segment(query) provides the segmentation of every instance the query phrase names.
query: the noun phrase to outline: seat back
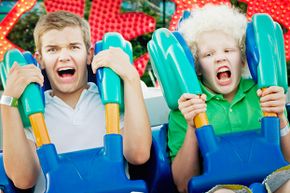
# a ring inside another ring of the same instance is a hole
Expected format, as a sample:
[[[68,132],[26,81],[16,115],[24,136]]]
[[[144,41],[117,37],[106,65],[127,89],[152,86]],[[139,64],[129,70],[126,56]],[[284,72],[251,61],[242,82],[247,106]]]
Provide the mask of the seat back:
[[[146,163],[140,166],[129,165],[129,172],[132,179],[142,179],[146,181],[148,188],[148,193],[159,193],[163,192],[170,193],[178,193],[177,189],[174,183],[171,170],[170,158],[169,157],[167,143],[167,134],[168,128],[166,123],[165,125],[157,126],[152,128],[152,145],[151,149],[150,158]]]

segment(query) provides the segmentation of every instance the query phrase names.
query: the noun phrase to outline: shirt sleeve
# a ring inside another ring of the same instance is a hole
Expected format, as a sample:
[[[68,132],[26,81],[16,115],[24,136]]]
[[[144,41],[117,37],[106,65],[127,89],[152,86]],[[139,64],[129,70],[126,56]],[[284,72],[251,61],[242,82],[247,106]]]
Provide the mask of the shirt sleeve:
[[[187,123],[185,119],[179,110],[177,111],[171,111],[169,115],[168,142],[169,152],[171,160],[173,160],[177,154],[179,150],[183,144],[187,129]]]
[[[34,142],[36,142],[36,141],[32,132],[32,130],[29,126],[29,128],[25,128],[24,131],[27,138],[28,139]]]

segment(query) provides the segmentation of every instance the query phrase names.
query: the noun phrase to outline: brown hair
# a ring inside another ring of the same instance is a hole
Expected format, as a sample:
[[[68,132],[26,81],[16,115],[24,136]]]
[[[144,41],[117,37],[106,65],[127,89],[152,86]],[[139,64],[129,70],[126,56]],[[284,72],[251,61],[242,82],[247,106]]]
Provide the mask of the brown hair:
[[[84,19],[72,13],[65,11],[55,11],[57,12],[52,12],[42,16],[40,18],[38,21],[34,30],[34,38],[36,49],[36,50],[40,52],[41,50],[41,38],[43,34],[50,30],[56,29],[57,30],[61,30],[65,28],[66,27],[72,27],[76,26],[80,27],[83,37],[84,42],[87,50],[91,47],[91,41],[90,28],[88,22]]]

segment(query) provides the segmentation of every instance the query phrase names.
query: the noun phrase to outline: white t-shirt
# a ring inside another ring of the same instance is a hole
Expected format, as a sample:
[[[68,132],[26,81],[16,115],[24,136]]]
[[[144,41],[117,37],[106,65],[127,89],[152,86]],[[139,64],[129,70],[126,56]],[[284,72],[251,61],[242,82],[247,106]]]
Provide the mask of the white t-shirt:
[[[62,101],[60,98],[50,95],[51,90],[45,91],[45,120],[51,141],[55,146],[58,154],[63,153],[99,147],[103,146],[103,138],[106,132],[105,125],[105,109],[100,98],[97,86],[93,83],[89,83],[89,88],[83,91],[75,108],[73,109]],[[45,178],[42,171],[35,188],[35,193],[43,193],[45,189]],[[31,130],[25,128],[26,135],[28,139],[35,141],[34,137]],[[123,128],[123,114],[120,117],[120,127]]]
[[[103,146],[103,137],[106,133],[105,124],[105,110],[100,97],[97,86],[93,83],[89,83],[89,88],[84,90],[81,95],[79,100],[76,105],[75,109],[73,109],[56,96],[50,96],[51,90],[45,91],[45,111],[44,116],[48,131],[51,141],[55,146],[58,153],[63,153],[98,147]],[[31,140],[35,141],[31,130],[24,129],[26,130],[26,136]],[[121,114],[120,121],[120,127],[123,128],[123,117]]]

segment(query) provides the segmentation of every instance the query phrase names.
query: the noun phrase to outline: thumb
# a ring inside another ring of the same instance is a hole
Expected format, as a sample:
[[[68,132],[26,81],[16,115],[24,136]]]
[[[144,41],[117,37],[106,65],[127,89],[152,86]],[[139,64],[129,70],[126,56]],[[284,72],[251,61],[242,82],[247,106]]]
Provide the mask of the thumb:
[[[257,90],[257,94],[260,98],[262,95],[262,90],[260,89]]]

